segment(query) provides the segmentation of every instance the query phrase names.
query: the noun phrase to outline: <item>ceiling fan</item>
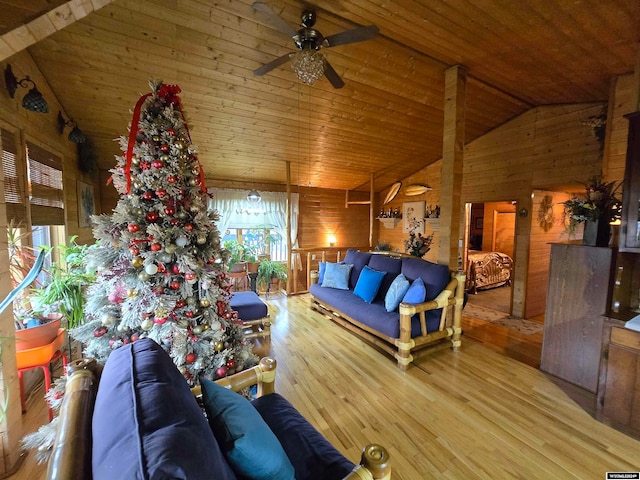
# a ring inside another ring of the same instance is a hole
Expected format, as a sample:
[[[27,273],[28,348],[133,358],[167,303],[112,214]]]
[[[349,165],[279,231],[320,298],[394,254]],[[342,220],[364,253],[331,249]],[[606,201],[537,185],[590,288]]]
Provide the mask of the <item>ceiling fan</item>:
[[[301,28],[296,31],[284,20],[274,12],[268,4],[261,2],[254,2],[252,6],[259,14],[265,22],[275,29],[290,36],[293,40],[298,51],[288,53],[254,70],[255,75],[261,76],[290,60],[295,73],[304,83],[311,84],[324,74],[335,89],[341,88],[346,84],[320,52],[320,48],[328,48],[372,39],[380,32],[376,25],[363,26],[325,37],[317,30],[313,28],[316,21],[316,15],[314,11],[306,10],[301,15]]]

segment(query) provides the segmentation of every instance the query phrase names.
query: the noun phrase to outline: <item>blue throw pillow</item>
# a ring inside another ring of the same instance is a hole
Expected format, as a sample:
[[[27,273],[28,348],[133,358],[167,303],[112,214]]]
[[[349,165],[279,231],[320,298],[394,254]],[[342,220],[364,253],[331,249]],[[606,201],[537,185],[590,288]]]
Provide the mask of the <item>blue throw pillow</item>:
[[[324,278],[326,267],[326,262],[318,262],[318,284],[322,285]]]
[[[410,283],[401,272],[393,281],[390,286],[385,297],[385,307],[387,312],[391,312],[397,309],[401,301],[402,301],[410,286]]]
[[[413,281],[411,285],[407,291],[402,301],[403,302],[415,305],[424,302],[426,297],[426,288],[422,279],[418,278]]]
[[[359,277],[354,290],[354,294],[370,304],[375,297],[379,289],[386,272],[375,270],[367,266],[364,266]]]
[[[348,290],[349,288],[349,279],[351,270],[353,266],[352,264],[332,263],[326,262],[324,278],[321,286],[339,289]]]
[[[201,384],[204,405],[211,428],[222,450],[235,472],[243,478],[250,480],[294,480],[295,475],[294,469],[278,439],[249,401],[239,394],[225,388],[206,378],[201,378]]]

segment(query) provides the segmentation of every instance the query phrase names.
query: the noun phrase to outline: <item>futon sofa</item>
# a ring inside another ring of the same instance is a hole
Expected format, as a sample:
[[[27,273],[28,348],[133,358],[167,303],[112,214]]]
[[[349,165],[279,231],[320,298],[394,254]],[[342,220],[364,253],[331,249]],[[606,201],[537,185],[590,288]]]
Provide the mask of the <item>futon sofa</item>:
[[[148,480],[222,480],[243,479],[272,480],[391,479],[388,453],[382,446],[374,445],[365,446],[360,465],[355,465],[344,457],[281,396],[274,392],[275,361],[264,357],[258,366],[214,382],[205,379],[192,391],[166,352],[153,340],[146,338],[114,350],[103,369],[93,360],[78,360],[71,365],[52,454],[49,461],[47,478],[65,480],[141,479]],[[247,388],[257,384],[257,398],[250,402],[236,391]],[[201,393],[202,406],[195,399]]]
[[[311,307],[395,357],[399,368],[405,371],[414,358],[412,353],[450,338],[453,349],[457,350],[460,345],[462,311],[464,300],[465,272],[452,272],[447,266],[400,254],[391,254],[387,252],[363,252],[349,248],[342,262],[321,264],[318,282],[310,287]]]

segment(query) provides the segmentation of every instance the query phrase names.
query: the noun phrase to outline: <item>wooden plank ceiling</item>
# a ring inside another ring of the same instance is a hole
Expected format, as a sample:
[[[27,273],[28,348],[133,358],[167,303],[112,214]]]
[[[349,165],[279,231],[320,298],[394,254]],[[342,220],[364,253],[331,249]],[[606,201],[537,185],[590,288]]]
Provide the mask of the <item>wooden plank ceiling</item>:
[[[294,49],[292,39],[261,22],[251,6],[253,0],[117,0],[28,48],[67,113],[96,145],[102,168],[112,168],[118,149],[113,139],[127,132],[131,109],[141,93],[147,93],[150,78],[180,85],[188,122],[208,179],[284,184],[286,159],[292,162],[292,183],[341,189],[368,189],[370,174],[374,174],[376,192],[441,158],[444,96],[443,85],[444,71],[452,65],[463,64],[469,71],[466,117],[466,140],[471,140],[536,105],[607,101],[611,76],[633,71],[640,37],[640,2],[636,0],[429,0],[352,0],[306,1],[317,10],[317,28],[325,37],[359,25],[376,24],[381,34],[373,40],[321,50],[347,85],[336,91],[324,77],[310,87],[299,82],[287,63],[262,77],[253,76],[252,70]],[[304,3],[293,0],[265,0],[295,29]],[[0,7],[26,5],[24,21],[33,19],[34,8],[43,13],[62,2],[27,1],[0,1]]]

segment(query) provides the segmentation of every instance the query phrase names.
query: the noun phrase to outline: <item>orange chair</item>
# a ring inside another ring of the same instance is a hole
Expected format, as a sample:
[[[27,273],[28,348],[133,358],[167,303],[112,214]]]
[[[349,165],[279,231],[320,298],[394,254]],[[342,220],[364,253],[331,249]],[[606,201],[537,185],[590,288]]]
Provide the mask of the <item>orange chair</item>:
[[[18,351],[16,353],[18,373],[20,385],[20,394],[22,413],[26,413],[26,403],[23,380],[23,373],[30,370],[38,368],[42,368],[44,375],[45,392],[48,392],[52,382],[51,373],[51,365],[61,357],[65,368],[67,366],[68,360],[66,355],[61,349],[66,336],[66,329],[60,328],[54,341],[44,346]],[[53,411],[49,407],[49,420],[53,420]]]

